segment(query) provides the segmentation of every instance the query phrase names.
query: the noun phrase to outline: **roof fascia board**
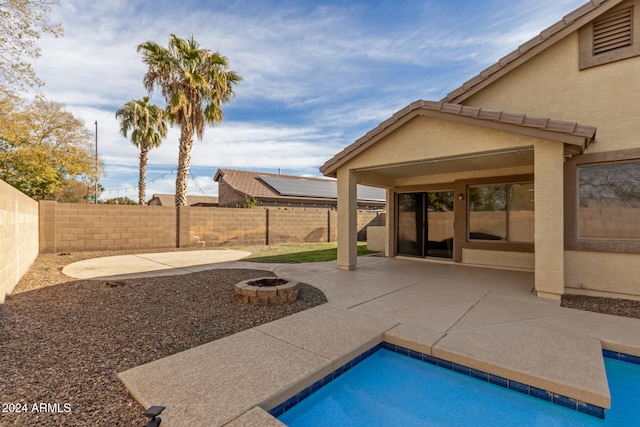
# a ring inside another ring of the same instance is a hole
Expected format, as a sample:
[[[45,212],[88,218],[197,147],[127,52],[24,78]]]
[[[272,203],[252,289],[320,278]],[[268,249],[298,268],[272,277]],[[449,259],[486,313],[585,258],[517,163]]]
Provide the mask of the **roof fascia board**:
[[[460,103],[467,99],[548,48],[616,6],[625,0],[612,0],[602,2],[593,9],[567,25],[566,20],[570,19],[580,8],[564,17],[561,21],[543,31],[537,36],[521,45],[514,51],[502,58],[497,62],[444,97],[440,102],[455,103]],[[545,34],[552,31],[554,27],[564,22],[567,26],[546,38]],[[542,38],[541,42],[529,47],[538,38]],[[513,60],[509,60],[510,56],[518,55]]]

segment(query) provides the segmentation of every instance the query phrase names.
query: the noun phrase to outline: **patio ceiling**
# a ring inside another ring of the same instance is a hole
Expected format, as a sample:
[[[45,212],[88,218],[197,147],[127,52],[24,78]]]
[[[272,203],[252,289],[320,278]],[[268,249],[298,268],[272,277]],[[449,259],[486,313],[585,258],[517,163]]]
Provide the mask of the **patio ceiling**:
[[[485,152],[455,157],[419,160],[408,163],[380,165],[356,170],[356,172],[365,172],[395,179],[466,172],[528,166],[533,166],[534,152],[532,147],[504,151]]]

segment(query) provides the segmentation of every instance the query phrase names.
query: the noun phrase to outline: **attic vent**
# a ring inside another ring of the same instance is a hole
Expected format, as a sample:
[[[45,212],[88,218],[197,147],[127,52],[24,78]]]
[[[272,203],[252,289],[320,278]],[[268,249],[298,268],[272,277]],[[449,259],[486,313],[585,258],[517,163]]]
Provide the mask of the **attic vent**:
[[[623,47],[627,47],[632,45],[632,8],[627,8],[608,15],[598,20],[593,23],[593,55],[599,54]]]

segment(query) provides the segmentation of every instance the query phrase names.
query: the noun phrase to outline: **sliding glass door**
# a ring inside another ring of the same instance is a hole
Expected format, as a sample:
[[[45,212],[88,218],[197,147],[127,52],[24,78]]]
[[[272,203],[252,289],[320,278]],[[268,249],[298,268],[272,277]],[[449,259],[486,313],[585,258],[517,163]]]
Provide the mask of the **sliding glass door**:
[[[453,258],[454,219],[453,204],[453,191],[441,191],[439,192],[427,192],[403,193],[398,195],[397,230],[397,255],[404,255],[422,257]]]

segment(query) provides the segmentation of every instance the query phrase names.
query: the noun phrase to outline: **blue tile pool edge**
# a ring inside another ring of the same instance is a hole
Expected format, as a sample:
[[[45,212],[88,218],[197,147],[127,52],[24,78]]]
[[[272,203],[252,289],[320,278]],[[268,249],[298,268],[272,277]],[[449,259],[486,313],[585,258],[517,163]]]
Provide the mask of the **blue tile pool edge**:
[[[335,379],[382,348],[384,343],[380,343],[343,365],[321,379],[317,381],[297,394],[288,399],[284,402],[268,411],[269,414],[277,418],[286,411],[312,394],[317,391],[322,387]]]
[[[640,365],[640,357],[636,356],[603,349],[603,355],[604,357],[625,362]]]
[[[318,390],[382,348],[456,372],[540,399],[601,419],[605,418],[606,409],[601,407],[512,380],[468,367],[403,347],[385,342],[382,342],[363,353],[316,382],[309,387],[268,411],[272,416],[277,417]],[[603,350],[603,357],[609,358],[640,365],[640,357],[607,350]]]

